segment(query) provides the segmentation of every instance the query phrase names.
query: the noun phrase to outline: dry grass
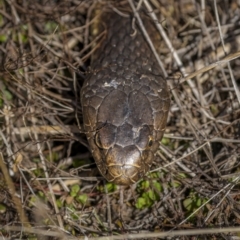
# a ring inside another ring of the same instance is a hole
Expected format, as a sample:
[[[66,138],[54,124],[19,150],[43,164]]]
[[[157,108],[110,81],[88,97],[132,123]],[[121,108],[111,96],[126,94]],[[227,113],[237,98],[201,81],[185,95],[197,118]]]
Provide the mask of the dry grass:
[[[96,1],[65,0],[61,1],[47,0],[30,1],[0,0],[0,117],[1,121],[0,140],[1,151],[0,166],[0,239],[21,238],[72,239],[88,237],[114,240],[105,236],[118,235],[115,239],[157,238],[178,236],[182,239],[240,239],[240,189],[239,185],[240,121],[240,95],[239,90],[240,80],[240,45],[239,26],[240,6],[237,0],[230,1],[162,0],[142,1],[143,6],[157,24],[162,38],[159,62],[163,65],[165,76],[171,89],[172,99],[167,129],[151,173],[143,181],[130,187],[121,188],[112,184],[106,184],[97,171],[88,149],[82,126],[82,119],[79,92],[89,65],[93,42],[89,33],[90,17]],[[129,0],[132,7],[136,6]]]

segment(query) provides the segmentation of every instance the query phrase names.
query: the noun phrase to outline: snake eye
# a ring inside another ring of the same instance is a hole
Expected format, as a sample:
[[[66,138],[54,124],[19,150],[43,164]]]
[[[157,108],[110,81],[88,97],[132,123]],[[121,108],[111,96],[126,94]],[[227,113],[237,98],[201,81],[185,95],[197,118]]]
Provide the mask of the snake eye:
[[[97,132],[96,132],[95,137],[94,141],[95,139],[95,144],[101,149],[103,149],[103,147],[100,137],[99,131]]]
[[[152,136],[149,136],[148,147],[151,147],[153,144],[153,140]]]

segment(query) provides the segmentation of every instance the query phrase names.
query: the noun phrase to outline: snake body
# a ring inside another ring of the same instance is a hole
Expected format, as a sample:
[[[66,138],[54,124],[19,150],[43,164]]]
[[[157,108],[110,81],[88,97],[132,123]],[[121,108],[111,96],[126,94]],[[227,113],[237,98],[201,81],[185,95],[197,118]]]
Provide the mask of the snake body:
[[[129,185],[134,183],[144,176],[149,170],[152,163],[165,129],[170,103],[169,93],[166,82],[151,50],[140,29],[136,23],[135,29],[132,26],[132,16],[124,17],[114,12],[109,12],[102,15],[102,23],[106,31],[106,35],[100,46],[94,54],[91,69],[87,75],[81,91],[81,101],[82,105],[84,129],[94,158],[97,166],[102,175],[109,181],[121,185]],[[160,39],[156,35],[156,31],[152,22],[145,16],[144,23],[154,43]]]

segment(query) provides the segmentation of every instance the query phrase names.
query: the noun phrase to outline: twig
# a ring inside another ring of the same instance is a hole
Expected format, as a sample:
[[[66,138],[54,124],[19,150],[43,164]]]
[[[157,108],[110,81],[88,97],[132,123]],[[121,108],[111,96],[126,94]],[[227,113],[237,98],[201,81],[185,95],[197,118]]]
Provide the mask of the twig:
[[[21,222],[24,227],[32,228],[31,227],[31,226],[23,208],[22,209],[22,204],[20,199],[17,196],[16,190],[13,182],[11,177],[10,176],[7,168],[4,162],[3,157],[1,152],[0,154],[0,169],[1,169],[3,174],[8,188],[8,192],[9,192],[14,203],[14,205],[17,211]]]

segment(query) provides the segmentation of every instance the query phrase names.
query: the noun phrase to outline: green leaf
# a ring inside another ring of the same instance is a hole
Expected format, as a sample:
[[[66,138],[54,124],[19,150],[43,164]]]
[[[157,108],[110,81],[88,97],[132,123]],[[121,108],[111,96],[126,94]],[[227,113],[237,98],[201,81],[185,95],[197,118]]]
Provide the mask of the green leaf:
[[[107,191],[109,193],[116,191],[117,187],[117,185],[112,183],[106,183],[104,188],[104,186],[101,185],[97,187],[97,190],[103,193],[105,193],[106,192],[105,189],[105,187]]]
[[[45,196],[45,195],[42,191],[38,191],[38,195],[40,198],[44,198]]]
[[[7,41],[7,36],[4,34],[0,34],[0,43],[3,43]]]
[[[160,176],[162,174],[158,171],[154,172],[153,172],[149,174],[149,178],[156,179],[157,177],[157,180]]]
[[[150,184],[149,181],[142,181],[141,186],[142,189],[148,189]]]
[[[37,197],[34,195],[32,195],[29,200],[29,202],[28,206],[31,207],[35,206],[36,200],[37,202]]]
[[[1,13],[0,16],[0,27],[2,27],[4,23],[3,19],[3,15]],[[0,8],[2,7],[1,4],[2,5],[0,0]]]
[[[75,197],[76,197],[78,193],[80,190],[80,186],[76,184],[71,187],[70,196]]]
[[[63,203],[59,198],[58,200],[57,198],[56,203],[59,208],[63,207]]]
[[[178,176],[183,179],[187,178],[187,175],[184,173],[179,173]]]
[[[153,203],[153,202],[150,197],[149,194],[149,192],[144,192],[142,195],[142,196],[145,200],[145,207],[150,207]]]
[[[202,205],[202,199],[198,197],[196,200],[196,206],[199,207]]]
[[[87,164],[91,164],[91,163],[90,159],[73,159],[73,167],[76,168],[80,167]]]
[[[55,31],[58,24],[56,22],[52,21],[48,21],[45,25],[45,31],[50,32],[51,33]]]
[[[37,177],[44,177],[45,175],[44,174],[44,170],[39,168],[36,168],[36,169],[32,171],[35,175]]]
[[[155,201],[156,200],[156,196],[153,190],[149,190],[147,194],[148,194],[149,199],[152,199],[150,200]]]
[[[47,156],[47,160],[50,161],[55,162],[59,160],[59,154],[55,152],[53,152]]]
[[[82,195],[78,195],[76,198],[77,201],[83,204],[87,204],[86,203],[88,199],[88,195],[86,194],[80,194]]]
[[[1,214],[5,213],[7,209],[5,205],[1,203],[0,204],[0,214]]]
[[[186,210],[191,211],[192,209],[193,202],[191,198],[187,198],[183,201],[183,205]]]
[[[177,188],[181,186],[181,183],[178,181],[173,181],[173,183],[172,181],[170,185],[173,187]]]
[[[163,191],[162,186],[159,182],[155,181],[154,180],[153,184],[156,189],[160,192],[162,192]]]
[[[145,204],[146,206],[146,199],[141,197],[140,196],[137,200],[136,205],[135,203],[135,207],[138,209],[140,209],[144,208]]]
[[[111,183],[107,183],[106,186],[108,192],[112,192],[116,190],[117,188],[116,184]]]
[[[168,138],[163,137],[161,141],[162,144],[166,146],[169,145],[170,141],[170,139]]]
[[[4,92],[4,95],[5,99],[6,97],[6,100],[11,101],[13,97],[11,93],[7,90],[4,90],[3,94]]]

